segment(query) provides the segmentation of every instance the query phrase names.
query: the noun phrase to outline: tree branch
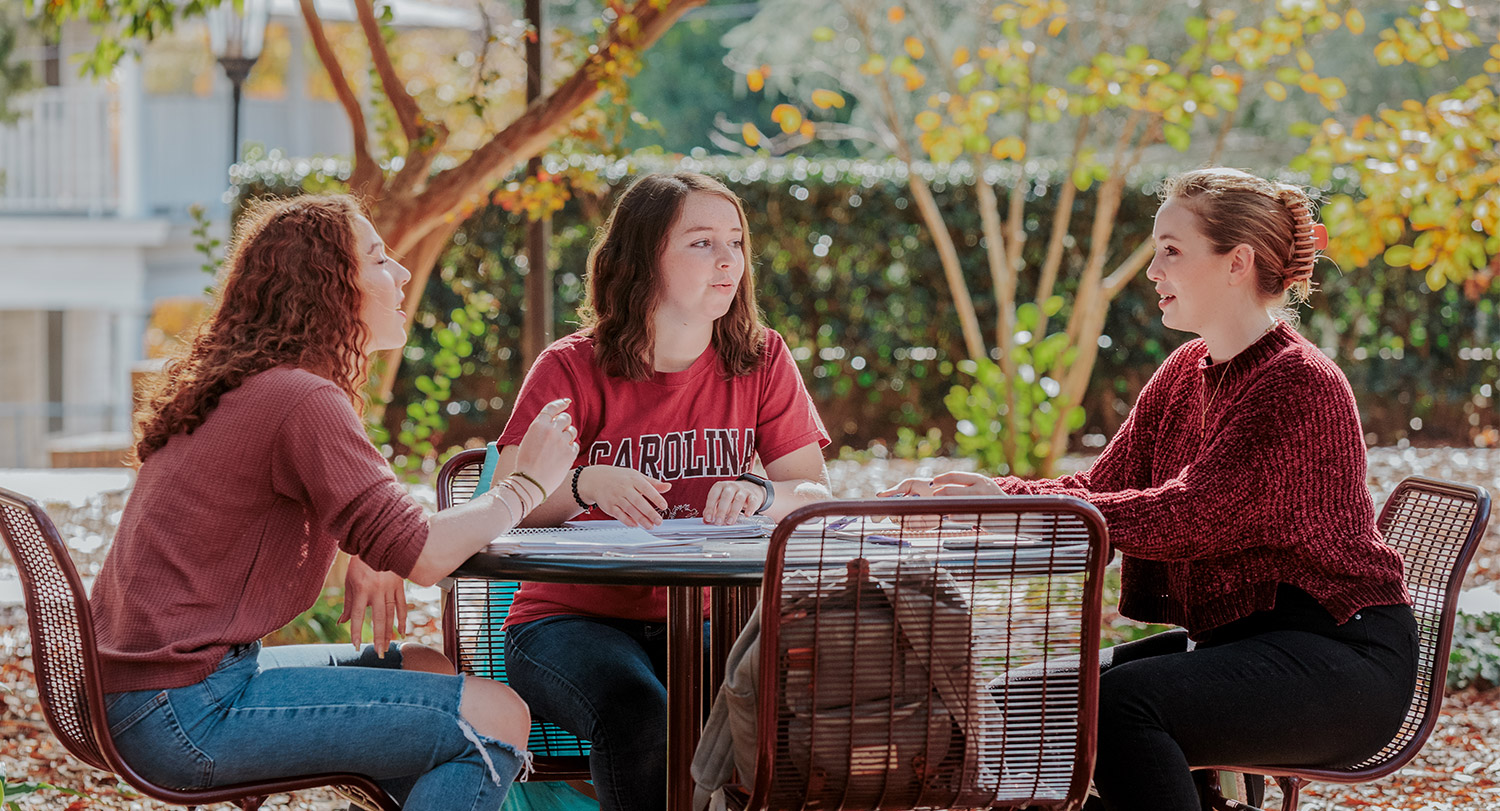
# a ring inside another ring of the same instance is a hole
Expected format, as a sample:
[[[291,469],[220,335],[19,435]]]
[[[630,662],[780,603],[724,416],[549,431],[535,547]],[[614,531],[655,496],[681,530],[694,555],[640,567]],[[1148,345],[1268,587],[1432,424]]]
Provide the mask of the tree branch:
[[[370,51],[373,64],[380,78],[384,92],[391,103],[408,144],[408,151],[414,150],[420,138],[420,112],[415,101],[405,88],[404,84],[396,73],[378,23],[375,18],[372,0],[354,0],[358,18]]]
[[[368,198],[378,196],[383,179],[381,170],[369,151],[368,134],[362,109],[328,40],[312,0],[300,0],[300,10],[317,54],[350,122],[353,141],[354,164],[350,182],[350,190]]]
[[[1102,300],[1107,303],[1112,301],[1123,289],[1148,263],[1154,252],[1154,243],[1149,239],[1142,242],[1102,283]]]
[[[1086,114],[1080,117],[1067,169],[1061,183],[1051,231],[1036,293],[1036,303],[1040,309],[1038,335],[1045,335],[1048,317],[1044,305],[1047,299],[1051,297],[1063,260],[1066,239],[1070,231],[1073,207],[1077,194],[1077,188],[1072,179],[1074,172],[1078,166],[1091,128],[1091,117]]]
[[[1218,165],[1227,142],[1227,138],[1236,121],[1236,110],[1227,108],[1224,112],[1224,119],[1215,140],[1213,148],[1207,161],[1207,165]]]
[[[969,357],[977,359],[986,357],[985,346],[970,292],[963,277],[962,266],[953,238],[925,178],[912,169],[913,152],[901,126],[897,107],[886,75],[881,75],[877,82],[886,122],[896,146],[896,156],[908,167],[908,182],[919,211],[938,252],[941,266],[959,317],[961,329]],[[867,52],[875,52],[873,35],[864,8],[849,0],[844,0],[841,4],[859,29]]]
[[[646,49],[664,34],[689,9],[703,4],[707,0],[668,0],[658,8],[659,0],[638,0],[628,16],[634,19],[634,31],[627,31],[618,19],[591,55],[572,74],[550,93],[534,102],[521,116],[473,153],[461,164],[435,178],[420,195],[398,202],[399,212],[394,216],[421,219],[413,235],[418,237],[435,223],[481,192],[491,179],[509,172],[543,150],[565,128],[573,113],[593,99],[601,90],[601,67],[621,48]]]

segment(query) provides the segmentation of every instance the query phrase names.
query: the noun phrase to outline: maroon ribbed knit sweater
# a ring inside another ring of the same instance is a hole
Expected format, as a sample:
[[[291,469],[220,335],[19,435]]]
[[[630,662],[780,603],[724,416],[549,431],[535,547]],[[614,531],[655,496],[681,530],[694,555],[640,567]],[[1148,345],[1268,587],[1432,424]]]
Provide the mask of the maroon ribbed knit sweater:
[[[1367,486],[1363,435],[1352,390],[1339,368],[1284,322],[1231,360],[1211,365],[1204,341],[1195,339],[1173,353],[1147,384],[1123,426],[1088,471],[1054,480],[996,479],[1006,492],[1016,494],[1061,493],[1083,498],[1099,508],[1108,522],[1111,544],[1123,554],[1121,612],[1136,620],[1183,625],[1193,636],[1274,605],[1277,584],[1291,584],[1313,596],[1341,623],[1365,606],[1408,603],[1399,555],[1384,544],[1375,525],[1373,504]]]
[[[428,520],[369,441],[346,395],[331,382],[306,371],[281,367],[253,375],[227,394],[194,433],[175,435],[142,465],[113,544],[92,590],[91,603],[106,692],[172,688],[193,684],[208,676],[231,646],[251,643],[286,624],[315,601],[338,547],[357,555],[374,568],[408,575],[427,539]]]

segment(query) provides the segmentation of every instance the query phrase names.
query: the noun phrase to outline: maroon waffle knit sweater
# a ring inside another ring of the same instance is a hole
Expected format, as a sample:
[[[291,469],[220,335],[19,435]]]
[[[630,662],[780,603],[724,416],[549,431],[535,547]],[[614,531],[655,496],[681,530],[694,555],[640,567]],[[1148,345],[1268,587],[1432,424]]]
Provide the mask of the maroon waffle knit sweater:
[[[1088,471],[1058,479],[1031,482],[1007,476],[996,480],[1008,494],[1071,494],[1095,504],[1107,519],[1111,545],[1123,554],[1121,612],[1136,620],[1183,625],[1193,636],[1274,605],[1278,583],[1291,584],[1314,596],[1341,624],[1365,606],[1409,603],[1399,554],[1384,544],[1375,525],[1373,504],[1367,488],[1363,437],[1352,389],[1338,367],[1284,322],[1231,360],[1211,365],[1204,341],[1195,339],[1173,353],[1147,384],[1123,426]]]
[[[175,435],[142,465],[116,536],[92,591],[91,602],[106,692],[172,688],[193,684],[208,676],[231,646],[252,643],[281,627],[315,602],[338,547],[357,555],[374,568],[408,575],[427,539],[427,517],[396,480],[388,464],[368,440],[347,396],[331,382],[306,371],[280,367],[251,376],[228,394],[193,433]]]

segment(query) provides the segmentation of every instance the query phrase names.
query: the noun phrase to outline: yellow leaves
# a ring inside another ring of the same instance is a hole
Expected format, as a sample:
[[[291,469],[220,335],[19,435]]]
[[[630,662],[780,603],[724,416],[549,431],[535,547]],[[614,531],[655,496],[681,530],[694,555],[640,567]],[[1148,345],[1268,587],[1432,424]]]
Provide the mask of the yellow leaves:
[[[1302,70],[1310,72],[1314,70],[1315,65],[1312,56],[1305,50],[1299,50],[1296,55],[1296,59],[1299,66]]]
[[[750,70],[746,75],[746,82],[748,89],[752,92],[760,92],[764,89],[765,78],[770,74],[770,68],[766,65],[762,65],[761,67]]]
[[[1019,21],[1022,27],[1027,28],[1035,27],[1050,17],[1059,18],[1064,18],[1067,11],[1067,4],[1061,0],[1021,0],[1016,4],[1021,6],[1019,17]],[[997,17],[1002,13],[998,6],[995,13]],[[1055,19],[1049,26],[1049,33],[1056,22]]]
[[[803,122],[803,115],[795,106],[783,103],[776,106],[773,110],[771,116],[772,120],[781,126],[782,132],[790,134],[799,130]]]
[[[885,58],[879,55],[871,55],[859,69],[861,74],[869,76],[878,75],[882,73],[886,70],[887,64]]]
[[[757,127],[752,123],[746,122],[742,128],[742,138],[749,147],[754,148],[759,146],[763,138],[763,136]]]
[[[1264,89],[1267,96],[1276,101],[1280,102],[1286,100],[1288,94],[1285,86],[1279,82],[1273,81],[1268,81],[1264,83]]]
[[[1382,258],[1387,265],[1420,273],[1432,290],[1449,283],[1469,284],[1481,275],[1500,252],[1500,192],[1500,167],[1484,154],[1495,126],[1496,94],[1489,76],[1479,88],[1461,87],[1423,100],[1411,99],[1343,126],[1331,119],[1315,129],[1308,151],[1292,164],[1323,183],[1335,168],[1354,173],[1349,179],[1362,191],[1357,201],[1345,198],[1323,208],[1324,220],[1341,234],[1330,253],[1337,262],[1355,265]],[[1331,96],[1343,92],[1342,83],[1320,78],[1318,90]]]
[[[816,135],[816,126],[814,122],[810,120],[804,120],[799,130],[799,134],[810,141]]]
[[[1047,32],[1049,37],[1056,37],[1060,35],[1066,26],[1068,22],[1067,18],[1059,16],[1054,18],[1048,25]]]
[[[929,132],[941,125],[942,119],[939,114],[931,110],[924,110],[916,115],[914,119],[915,125],[924,132]]]
[[[1337,99],[1342,98],[1347,95],[1347,89],[1343,81],[1336,77],[1328,77],[1321,79],[1318,83],[1319,95],[1328,99]]]
[[[925,55],[925,46],[920,40],[912,36],[907,36],[903,44],[904,50],[914,60],[921,60]]]
[[[1393,40],[1385,40],[1375,46],[1373,51],[1377,64],[1384,66],[1392,66],[1401,64],[1403,60],[1402,52],[1399,46]]]
[[[825,89],[815,89],[811,95],[811,100],[814,105],[820,109],[839,108],[841,109],[845,107],[846,103],[844,96],[837,92]]]
[[[970,52],[968,48],[964,47],[960,47],[955,50],[952,59],[952,67],[957,68],[967,64],[970,58]]]
[[[973,115],[977,117],[987,117],[997,112],[1000,107],[1000,98],[996,93],[989,91],[981,91],[976,93],[970,98],[969,107]]]
[[[992,146],[990,151],[992,156],[998,160],[1012,159],[1018,161],[1024,160],[1026,152],[1026,143],[1017,137],[1011,136],[995,142]]]
[[[894,24],[902,22],[905,18],[905,10],[900,6],[893,6],[888,9],[887,16],[888,20]]]
[[[1351,8],[1345,15],[1345,23],[1350,31],[1357,35],[1362,34],[1365,29],[1365,21],[1361,12],[1355,8]]]

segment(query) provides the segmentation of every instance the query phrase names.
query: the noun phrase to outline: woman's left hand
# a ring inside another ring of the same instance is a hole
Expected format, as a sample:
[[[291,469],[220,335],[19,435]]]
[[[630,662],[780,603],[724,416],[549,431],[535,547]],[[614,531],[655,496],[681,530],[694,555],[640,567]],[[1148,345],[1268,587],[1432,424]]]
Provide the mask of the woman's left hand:
[[[953,471],[937,475],[932,480],[934,496],[972,496],[1003,495],[1004,491],[999,486],[994,479],[978,473],[959,471]]]
[[[715,483],[708,493],[702,515],[704,522],[710,524],[727,525],[738,521],[741,515],[753,515],[765,501],[767,493],[765,488],[751,481],[739,480],[728,480]]]
[[[407,628],[407,605],[404,588],[405,580],[395,573],[376,571],[356,556],[352,556],[350,560],[345,580],[344,607],[338,621],[351,623],[351,641],[356,648],[361,645],[363,625],[367,606],[372,612],[374,644],[378,656],[383,657],[391,642],[393,625],[398,634],[405,635]]]

